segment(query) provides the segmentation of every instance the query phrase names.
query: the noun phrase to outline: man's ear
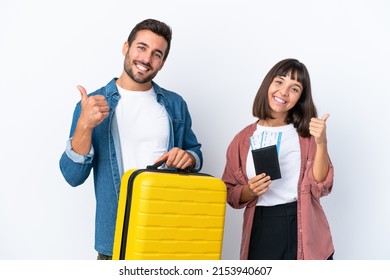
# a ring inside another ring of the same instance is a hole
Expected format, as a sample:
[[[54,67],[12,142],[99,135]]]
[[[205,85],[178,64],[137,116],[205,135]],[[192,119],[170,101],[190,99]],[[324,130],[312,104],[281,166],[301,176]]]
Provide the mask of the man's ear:
[[[165,63],[165,61],[163,61],[158,70],[159,71],[162,69]]]
[[[130,46],[129,45],[127,41],[125,41],[122,49],[122,54],[125,56]]]

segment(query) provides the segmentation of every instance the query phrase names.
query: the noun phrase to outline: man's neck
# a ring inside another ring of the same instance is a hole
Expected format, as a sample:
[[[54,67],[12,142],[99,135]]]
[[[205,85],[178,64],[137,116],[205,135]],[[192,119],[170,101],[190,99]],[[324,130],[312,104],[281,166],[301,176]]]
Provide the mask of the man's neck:
[[[122,73],[122,75],[117,79],[116,84],[122,88],[127,90],[138,91],[146,91],[152,88],[152,82],[142,83],[138,83],[131,79],[126,73]]]

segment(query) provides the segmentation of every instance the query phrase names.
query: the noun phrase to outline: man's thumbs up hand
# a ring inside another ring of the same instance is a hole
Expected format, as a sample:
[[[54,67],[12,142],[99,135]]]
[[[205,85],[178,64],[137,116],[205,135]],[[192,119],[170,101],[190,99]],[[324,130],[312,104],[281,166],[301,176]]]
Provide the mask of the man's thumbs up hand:
[[[107,101],[103,95],[96,95],[88,96],[86,90],[83,86],[79,85],[77,87],[80,92],[81,98],[81,106],[82,108],[79,121],[83,126],[85,128],[93,128],[100,124],[104,119],[108,117],[109,113],[109,109]]]

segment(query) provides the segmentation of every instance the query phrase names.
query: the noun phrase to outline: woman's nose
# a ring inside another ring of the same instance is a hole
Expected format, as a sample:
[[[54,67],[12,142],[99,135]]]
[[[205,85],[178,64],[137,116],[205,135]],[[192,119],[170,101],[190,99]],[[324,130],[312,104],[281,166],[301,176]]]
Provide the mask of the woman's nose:
[[[284,87],[282,88],[280,88],[279,91],[282,95],[287,96],[288,94],[288,89]]]

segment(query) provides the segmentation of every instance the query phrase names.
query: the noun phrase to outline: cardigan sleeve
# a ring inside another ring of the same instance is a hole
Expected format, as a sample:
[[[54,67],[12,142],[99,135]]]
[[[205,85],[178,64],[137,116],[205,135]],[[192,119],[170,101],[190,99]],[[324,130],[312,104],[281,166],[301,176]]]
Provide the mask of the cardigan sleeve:
[[[222,178],[227,188],[227,203],[232,207],[238,209],[243,208],[249,205],[256,204],[258,197],[254,197],[254,199],[249,201],[245,203],[241,203],[240,200],[242,190],[248,183],[247,175],[243,169],[245,165],[243,162],[247,159],[242,156],[248,153],[248,150],[244,149],[242,143],[242,139],[245,139],[245,134],[243,131],[236,135],[228,147],[226,154],[226,163]]]
[[[319,199],[321,197],[328,195],[332,190],[333,186],[334,172],[334,168],[331,160],[329,156],[328,157],[329,165],[329,169],[326,177],[324,181],[319,182],[314,178],[313,171],[313,166],[316,149],[315,141],[312,136],[310,140],[309,151],[309,155],[306,164],[306,169],[305,173],[304,180],[306,184],[310,184],[310,190],[313,196]]]

